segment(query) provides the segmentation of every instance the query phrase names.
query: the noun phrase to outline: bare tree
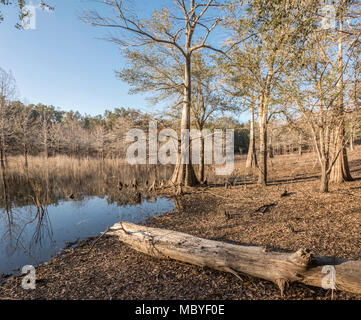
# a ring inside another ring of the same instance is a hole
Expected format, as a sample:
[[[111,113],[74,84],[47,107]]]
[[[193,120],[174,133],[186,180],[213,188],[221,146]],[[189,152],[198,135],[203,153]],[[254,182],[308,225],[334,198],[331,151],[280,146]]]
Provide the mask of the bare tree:
[[[294,93],[293,98],[294,103],[303,115],[311,131],[314,145],[321,168],[320,192],[328,192],[330,176],[331,171],[343,149],[344,145],[338,146],[335,150],[332,145],[332,136],[342,130],[344,121],[344,116],[340,117],[339,113],[335,112],[340,93],[338,86],[337,88],[338,76],[337,69],[334,68],[330,55],[333,50],[328,50],[332,45],[332,39],[327,32],[314,33],[307,43],[307,48],[300,59],[300,63],[302,67],[301,71],[296,75],[294,72],[291,81],[292,85],[284,90]]]
[[[16,124],[17,138],[19,143],[22,147],[22,151],[24,158],[24,166],[27,171],[28,167],[28,156],[30,148],[34,143],[37,138],[37,132],[36,128],[39,124],[39,119],[35,117],[34,111],[31,105],[29,106],[25,106],[21,103],[14,103],[18,107],[15,120]]]
[[[136,14],[131,12],[125,8],[122,1],[116,0],[104,0],[103,2],[116,12],[116,18],[109,18],[101,16],[98,12],[94,11],[89,12],[83,19],[86,23],[96,26],[115,28],[123,32],[123,37],[114,37],[110,39],[123,47],[127,47],[142,46],[148,48],[153,46],[173,49],[177,50],[183,59],[183,108],[181,125],[181,129],[190,130],[191,106],[192,93],[191,78],[191,74],[192,56],[196,51],[204,49],[209,49],[220,52],[220,50],[211,46],[209,42],[209,37],[211,33],[219,24],[221,20],[215,11],[220,6],[220,2],[213,0],[190,0],[188,6],[184,0],[173,0],[168,2],[173,5],[168,7],[163,7],[162,10],[154,10],[151,19],[148,20],[139,18]],[[181,162],[181,156],[179,153],[178,162],[171,180],[174,185],[196,185],[198,181],[193,169],[191,162],[187,164]],[[131,37],[126,38],[127,34]]]
[[[98,124],[92,131],[93,143],[96,149],[100,151],[101,159],[104,160],[105,158],[105,154],[106,146],[108,142],[109,135],[108,131],[103,124]]]
[[[49,113],[45,110],[43,110],[41,116],[41,125],[42,129],[41,130],[42,136],[42,140],[44,156],[46,158],[50,157],[49,156],[49,150],[48,146],[49,140],[49,131],[51,123],[50,121],[50,117]]]
[[[10,138],[12,138],[14,134],[14,127],[13,125],[15,117],[11,104],[11,100],[14,98],[16,90],[15,80],[11,73],[4,70],[0,68],[0,159],[1,167],[4,172],[5,168],[5,164],[7,153],[7,144]]]

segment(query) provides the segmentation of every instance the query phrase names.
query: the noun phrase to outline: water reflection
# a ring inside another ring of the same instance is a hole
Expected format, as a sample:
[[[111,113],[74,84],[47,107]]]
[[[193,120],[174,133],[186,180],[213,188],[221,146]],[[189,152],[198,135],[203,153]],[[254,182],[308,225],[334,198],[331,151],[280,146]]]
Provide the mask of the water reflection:
[[[121,220],[137,223],[141,222],[148,218],[174,209],[174,204],[172,200],[163,198],[148,200],[142,198],[139,204],[120,206],[116,203],[111,203],[108,197],[86,197],[80,201],[63,200],[40,211],[35,206],[27,206],[20,208],[16,208],[8,212],[1,210],[0,216],[6,219],[0,219],[0,234],[2,235],[0,245],[0,273],[8,274],[27,264],[37,264],[47,261],[52,256],[57,253],[70,242],[74,242],[89,237],[98,235],[108,227]],[[7,217],[11,217],[10,223]]]
[[[0,274],[11,274],[18,269],[27,264],[37,265],[48,260],[68,244],[89,237],[98,235],[108,227],[121,220],[139,223],[152,216],[174,210],[174,204],[173,200],[162,198],[154,198],[141,186],[147,181],[152,173],[149,168],[138,168],[138,171],[130,172],[125,170],[122,179],[130,184],[132,180],[137,179],[138,188],[125,188],[118,190],[119,175],[107,174],[102,171],[89,175],[79,176],[65,182],[62,175],[49,174],[49,170],[44,170],[44,175],[36,177],[10,175],[6,177],[6,171],[3,176],[0,204]],[[161,173],[157,172],[158,177],[167,180],[172,172],[172,168]]]

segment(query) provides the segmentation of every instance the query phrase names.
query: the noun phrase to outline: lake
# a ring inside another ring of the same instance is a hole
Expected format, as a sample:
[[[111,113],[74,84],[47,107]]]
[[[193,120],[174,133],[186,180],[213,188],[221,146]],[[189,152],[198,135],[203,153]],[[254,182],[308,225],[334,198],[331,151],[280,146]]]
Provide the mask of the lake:
[[[136,204],[121,204],[111,201],[108,196],[101,197],[95,196],[83,196],[81,200],[62,199],[53,204],[48,205],[42,210],[33,205],[27,205],[20,207],[4,208],[0,209],[0,274],[13,274],[19,272],[24,265],[37,265],[47,261],[73,242],[79,241],[88,237],[98,236],[110,226],[122,220],[135,223],[139,223],[152,216],[156,216],[174,209],[174,203],[172,199],[162,198],[140,197]]]

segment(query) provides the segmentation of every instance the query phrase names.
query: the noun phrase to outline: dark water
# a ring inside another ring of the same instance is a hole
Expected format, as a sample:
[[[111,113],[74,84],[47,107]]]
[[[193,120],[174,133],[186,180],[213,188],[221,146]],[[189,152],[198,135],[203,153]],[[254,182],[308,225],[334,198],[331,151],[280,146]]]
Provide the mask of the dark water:
[[[100,235],[108,227],[121,220],[139,223],[152,216],[158,215],[174,209],[174,200],[163,198],[151,199],[139,198],[136,204],[120,204],[111,201],[108,197],[86,196],[79,200],[60,200],[55,204],[47,205],[44,211],[38,210],[36,206],[32,205],[11,208],[10,210],[0,209],[0,273],[7,274],[14,274],[25,265],[36,265],[47,261],[56,254],[70,242],[78,241],[88,237]]]

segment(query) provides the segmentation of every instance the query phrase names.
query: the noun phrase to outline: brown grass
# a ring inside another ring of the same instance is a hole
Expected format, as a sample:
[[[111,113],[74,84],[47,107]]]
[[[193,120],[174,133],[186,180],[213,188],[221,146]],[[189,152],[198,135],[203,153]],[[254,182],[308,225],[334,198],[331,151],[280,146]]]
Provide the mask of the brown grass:
[[[270,172],[271,185],[266,188],[261,188],[251,183],[253,176],[245,171],[243,158],[237,159],[235,176],[239,179],[236,185],[227,190],[223,187],[197,188],[187,190],[183,196],[174,198],[177,210],[149,220],[148,225],[180,231],[207,238],[245,244],[263,246],[277,250],[296,250],[302,247],[308,248],[315,254],[335,256],[351,259],[361,259],[361,201],[361,161],[358,150],[349,154],[352,173],[356,181],[337,185],[331,184],[329,194],[318,193],[318,168],[313,155],[309,154],[300,157],[296,155],[278,156],[271,161]],[[22,290],[20,285],[21,277],[13,278],[0,286],[0,296],[25,299],[282,299],[276,285],[269,282],[248,277],[243,274],[243,285],[232,275],[181,263],[175,261],[159,260],[136,252],[111,237],[98,240],[90,253],[91,241],[84,241],[77,249],[69,249],[64,255],[37,269],[39,280],[37,289],[31,292]],[[331,291],[309,287],[299,284],[292,284],[286,294],[286,299],[331,299]],[[335,291],[334,299],[361,299],[361,296]],[[267,211],[258,210],[262,205],[275,204]],[[280,197],[286,189],[289,196]],[[168,191],[164,190],[164,194],[172,195]]]

